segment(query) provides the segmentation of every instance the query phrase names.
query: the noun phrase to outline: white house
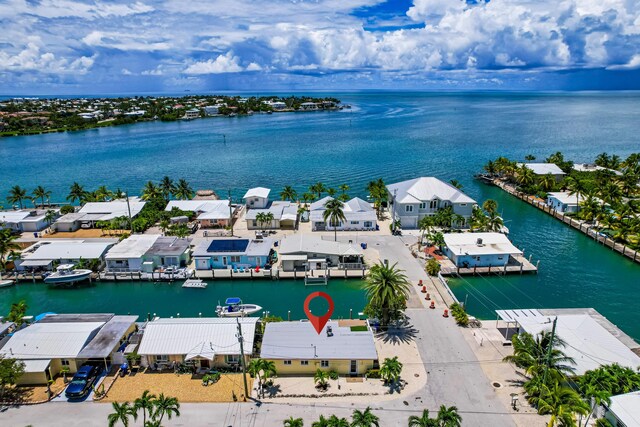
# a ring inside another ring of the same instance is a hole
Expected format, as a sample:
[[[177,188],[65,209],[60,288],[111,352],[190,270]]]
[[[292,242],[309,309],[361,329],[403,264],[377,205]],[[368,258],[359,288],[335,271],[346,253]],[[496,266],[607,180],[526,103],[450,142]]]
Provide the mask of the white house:
[[[240,345],[238,338],[238,321],[241,325],[246,364],[253,354],[254,340],[258,317],[246,317],[241,319],[227,318],[162,318],[147,323],[138,351],[142,358],[143,366],[167,367],[176,364],[192,361],[197,368],[204,369],[215,367],[239,366],[241,356]]]
[[[363,266],[363,252],[361,248],[353,244],[326,240],[316,236],[299,234],[294,234],[283,237],[277,249],[281,263],[281,268],[285,271],[299,271],[331,268],[332,267],[346,269],[361,269]]]
[[[348,201],[343,204],[343,212],[346,220],[338,223],[335,228],[342,231],[353,230],[375,230],[377,226],[377,217],[374,208],[366,201],[356,197]],[[310,205],[310,220],[312,224],[312,230],[317,231],[334,230],[334,225],[329,221],[324,221],[325,204],[334,198],[328,196],[315,202]]]
[[[591,172],[602,171],[606,170],[611,172],[617,176],[623,176],[622,172],[612,169],[599,166],[594,164],[581,163],[577,163],[573,165],[573,170],[584,172]]]
[[[161,236],[158,235],[134,234],[120,242],[109,250],[105,257],[108,271],[128,271],[135,272],[143,270],[144,256],[151,248]]]
[[[184,119],[190,120],[195,119],[200,117],[200,110],[196,108],[193,108],[185,111]]]
[[[553,209],[559,212],[570,213],[576,213],[579,209],[579,204],[583,202],[583,198],[582,195],[572,194],[566,192],[551,192],[547,194],[547,204]]]
[[[605,417],[614,427],[640,427],[640,390],[628,393],[610,397],[610,404],[605,405],[606,412]]]
[[[524,166],[532,171],[535,175],[542,176],[549,174],[553,175],[557,182],[563,179],[566,173],[561,170],[556,164],[552,163],[518,163],[518,166]]]
[[[46,220],[48,209],[24,209],[18,210],[0,211],[0,229],[9,229],[15,232],[37,232],[46,228],[50,225]],[[52,220],[56,220],[59,216],[59,209],[51,209],[54,213]]]
[[[267,238],[261,239],[225,238],[223,239],[202,240],[194,249],[193,256],[195,260],[195,266],[197,270],[250,268],[251,269],[258,267],[262,268],[271,264],[273,240]]]
[[[223,104],[217,104],[215,105],[209,106],[205,106],[204,109],[205,115],[210,116],[218,115],[219,113],[220,108],[222,108],[226,106]]]
[[[229,200],[171,200],[166,207],[164,211],[171,211],[174,207],[184,211],[191,211],[195,213],[196,219],[202,228],[227,227],[231,217],[237,208],[234,206],[230,207]]]
[[[49,239],[51,240],[40,241],[23,251],[19,259],[15,260],[16,270],[21,271],[29,269],[37,269],[52,270],[54,261],[63,264],[73,264],[79,262],[81,259],[85,261],[98,260],[101,266],[104,261],[106,253],[117,241],[116,239],[71,240],[61,239]]]
[[[474,267],[505,266],[512,255],[522,255],[522,251],[515,247],[504,234],[491,232],[485,232],[481,233],[445,233],[444,238],[445,246],[444,251],[447,257],[458,267],[470,268]]]
[[[245,218],[247,224],[247,228],[251,230],[256,229],[295,229],[298,217],[298,206],[294,203],[286,201],[274,201],[269,204],[268,207],[260,209],[250,209],[246,211]],[[272,214],[273,218],[270,224],[263,224],[257,221],[259,213]]]
[[[82,206],[78,212],[68,214],[61,217],[55,222],[54,227],[58,232],[68,232],[75,231],[79,228],[93,228],[98,221],[108,221],[116,218],[123,217],[129,218],[129,213],[133,219],[138,215],[145,205],[147,203],[136,197],[130,197],[128,203],[123,198],[108,202],[90,202]]]
[[[467,222],[477,202],[469,197],[457,188],[434,177],[421,177],[415,179],[387,185],[389,204],[395,219],[400,221],[401,227],[407,229],[416,229],[420,220],[426,216],[433,216],[440,209],[451,206],[454,213],[463,216]]]
[[[319,109],[318,104],[314,102],[305,102],[300,104],[300,110],[305,111],[314,111]]]
[[[261,187],[256,187],[248,190],[243,197],[245,201],[247,208],[255,208],[259,209],[262,208],[266,208],[269,203],[269,195],[271,190],[267,188]]]

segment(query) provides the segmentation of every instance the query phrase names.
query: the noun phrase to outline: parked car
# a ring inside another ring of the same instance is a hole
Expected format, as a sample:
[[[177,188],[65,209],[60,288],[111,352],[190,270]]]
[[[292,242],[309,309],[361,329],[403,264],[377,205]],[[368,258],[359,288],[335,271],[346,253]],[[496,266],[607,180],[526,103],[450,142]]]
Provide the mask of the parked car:
[[[75,373],[70,383],[66,388],[65,395],[68,399],[82,399],[88,395],[98,375],[98,370],[96,366],[84,365]]]

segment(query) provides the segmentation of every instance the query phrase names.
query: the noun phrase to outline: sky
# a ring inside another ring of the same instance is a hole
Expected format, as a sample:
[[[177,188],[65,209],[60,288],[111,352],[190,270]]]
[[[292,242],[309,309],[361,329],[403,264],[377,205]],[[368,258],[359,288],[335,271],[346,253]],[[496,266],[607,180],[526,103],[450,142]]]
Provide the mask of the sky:
[[[0,94],[97,94],[102,93],[203,91],[349,90],[640,90],[640,0],[167,0],[0,0]]]

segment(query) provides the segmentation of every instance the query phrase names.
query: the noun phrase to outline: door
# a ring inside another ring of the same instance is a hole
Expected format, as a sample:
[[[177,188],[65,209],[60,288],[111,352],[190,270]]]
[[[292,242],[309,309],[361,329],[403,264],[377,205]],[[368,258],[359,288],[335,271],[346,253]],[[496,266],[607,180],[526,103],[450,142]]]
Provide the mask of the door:
[[[226,266],[228,265],[228,258],[226,256],[222,256],[222,263],[225,267]]]
[[[200,362],[200,367],[203,368],[210,368],[210,361],[206,359],[201,359]]]
[[[351,360],[350,363],[350,373],[351,375],[355,375],[358,373],[357,364],[357,360]]]

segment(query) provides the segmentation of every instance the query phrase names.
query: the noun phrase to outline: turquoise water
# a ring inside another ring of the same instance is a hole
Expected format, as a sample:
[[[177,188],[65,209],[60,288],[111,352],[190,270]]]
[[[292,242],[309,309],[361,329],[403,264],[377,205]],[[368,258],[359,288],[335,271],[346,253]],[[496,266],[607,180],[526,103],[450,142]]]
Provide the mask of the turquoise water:
[[[303,306],[306,298],[310,293],[319,290],[326,292],[331,296],[335,303],[333,318],[349,318],[351,309],[355,319],[362,310],[366,302],[361,280],[346,280],[334,279],[326,286],[305,287],[303,281],[283,280],[279,281],[263,280],[227,280],[211,281],[206,289],[182,289],[181,282],[167,283],[138,282],[134,281],[103,282],[81,285],[77,288],[57,288],[40,283],[22,282],[16,286],[0,290],[0,313],[7,313],[12,302],[25,300],[29,307],[28,313],[35,315],[48,311],[63,313],[80,313],[113,312],[117,314],[138,314],[142,319],[155,314],[162,317],[177,316],[186,317],[215,316],[215,309],[219,302],[223,303],[227,297],[240,297],[244,302],[258,304],[271,314],[287,319],[290,314],[292,320],[305,318]],[[323,299],[317,298],[310,302],[311,311],[319,316],[327,312],[327,304]]]
[[[471,313],[490,319],[495,308],[536,307],[595,307],[633,337],[640,339],[640,325],[634,317],[640,295],[640,267],[600,246],[543,213],[498,190],[473,181],[472,177],[486,161],[501,155],[522,159],[527,153],[542,157],[559,150],[576,162],[592,161],[602,150],[624,156],[640,149],[637,138],[640,131],[640,94],[507,94],[347,93],[335,95],[355,108],[336,112],[261,115],[167,123],[158,122],[80,132],[0,139],[0,195],[16,183],[29,189],[42,184],[54,192],[52,200],[63,200],[71,183],[77,180],[91,189],[103,184],[137,193],[147,179],[159,179],[165,175],[188,179],[197,188],[212,188],[225,195],[229,189],[237,200],[250,186],[267,186],[277,190],[288,184],[301,191],[319,179],[332,187],[346,182],[352,189],[349,194],[364,196],[366,182],[379,176],[390,182],[425,175],[461,181],[467,193],[479,201],[489,197],[497,199],[515,243],[540,262],[540,275],[464,279],[451,285],[461,300],[467,295]],[[149,311],[146,300],[130,302],[144,313]],[[165,304],[151,292],[147,298]],[[122,296],[118,291],[111,300],[118,301]],[[56,293],[50,304],[60,300]]]

